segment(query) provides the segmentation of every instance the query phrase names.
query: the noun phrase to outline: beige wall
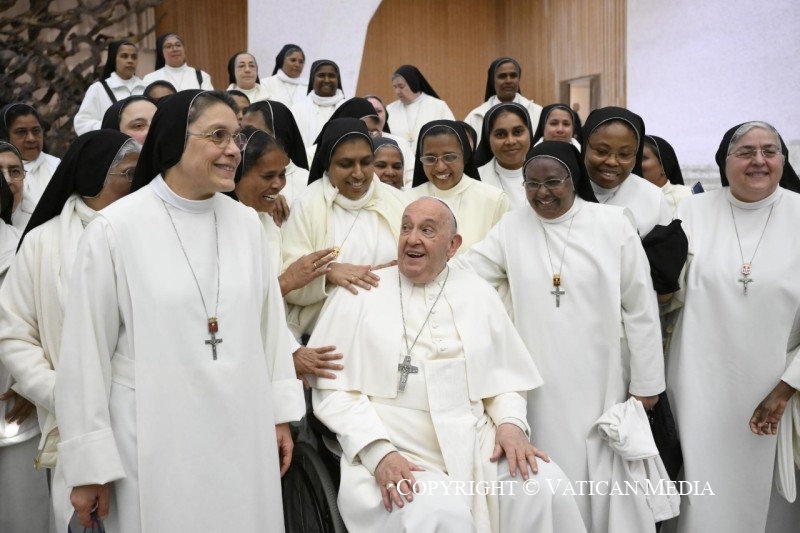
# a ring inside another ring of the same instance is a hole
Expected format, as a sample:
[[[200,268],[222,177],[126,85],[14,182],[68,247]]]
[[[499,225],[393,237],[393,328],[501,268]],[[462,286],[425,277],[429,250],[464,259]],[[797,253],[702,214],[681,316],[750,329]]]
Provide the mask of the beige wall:
[[[522,67],[522,93],[543,105],[557,101],[560,81],[600,74],[600,105],[625,105],[625,0],[449,0],[384,0],[370,23],[357,94],[375,93],[388,101],[394,100],[390,82],[391,72],[403,63],[416,64],[459,119],[483,101],[487,68],[494,58],[509,55],[519,60]]]
[[[493,58],[508,55],[520,60],[522,68],[521,92],[543,105],[558,101],[560,81],[600,74],[600,105],[625,105],[626,0],[383,0],[369,26],[358,83],[356,94],[376,93],[388,102],[395,100],[390,79],[395,68],[405,63],[416,64],[459,119],[483,101],[487,69]],[[225,16],[221,18],[218,2],[209,0],[165,0],[156,10],[157,34],[174,30],[186,39],[188,63],[208,71],[218,89],[227,87],[226,63],[232,53],[247,46],[247,0],[232,0],[225,3]],[[269,58],[260,58],[261,76],[269,75],[273,60]]]
[[[210,74],[216,89],[225,89],[228,85],[227,63],[232,54],[247,47],[247,0],[227,0],[222,4],[216,0],[165,0],[156,9],[157,35],[167,32],[176,32],[185,40],[188,65],[204,70]],[[272,65],[260,65],[259,75],[264,75],[264,71]]]

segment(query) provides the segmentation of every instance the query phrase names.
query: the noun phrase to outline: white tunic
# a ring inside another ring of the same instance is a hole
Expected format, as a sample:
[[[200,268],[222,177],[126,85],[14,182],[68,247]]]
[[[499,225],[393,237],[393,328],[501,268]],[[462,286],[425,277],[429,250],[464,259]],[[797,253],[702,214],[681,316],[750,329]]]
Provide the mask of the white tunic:
[[[264,241],[263,230],[254,211],[220,194],[202,202],[178,198],[158,176],[150,185],[110,205],[85,230],[78,249],[65,316],[61,356],[56,383],[56,409],[62,440],[58,452],[68,486],[113,482],[108,530],[121,532],[186,531],[259,531],[266,523],[281,529],[282,517],[275,424],[299,419],[305,412],[301,384],[295,377],[280,292]],[[219,317],[218,360],[212,360],[207,324],[208,311]],[[215,223],[219,229],[219,308],[216,301]],[[169,208],[195,274],[196,283],[167,214]],[[210,311],[204,310],[197,284],[201,287]]]
[[[0,360],[14,377],[16,390],[36,405],[42,438],[38,444],[36,463],[52,469],[56,463],[57,445],[59,437],[55,414],[55,384],[64,315],[70,277],[78,246],[84,227],[97,214],[75,193],[65,203],[60,215],[33,229],[25,238],[8,276],[9,283],[0,288]],[[56,524],[66,524],[73,511],[61,469],[56,465],[51,489],[55,516],[62,518]]]
[[[418,480],[494,481],[502,478],[506,464],[489,462],[497,424],[511,423],[526,431],[524,392],[541,384],[537,370],[492,289],[473,274],[446,267],[432,283],[415,285],[403,278],[400,282],[397,266],[382,271],[382,285],[354,301],[343,289],[333,292],[309,343],[335,343],[350,361],[334,380],[316,379],[314,393],[315,414],[338,435],[343,453],[339,505],[349,531],[525,531],[560,532],[584,531],[571,497],[565,503],[566,511],[551,509],[550,499],[523,497],[515,502],[517,509],[503,507],[511,498],[451,494],[433,502],[423,494],[402,509],[387,513],[380,503],[380,491],[373,474],[382,456],[396,450],[426,471],[414,473]],[[409,375],[404,392],[398,392],[398,365],[407,355],[406,341],[411,347],[411,361],[418,371]],[[557,466],[540,464],[543,470],[559,476]],[[416,520],[424,525],[410,527]]]
[[[689,253],[681,290],[674,299],[683,305],[672,340],[668,363],[668,391],[678,426],[684,458],[685,479],[709,482],[716,496],[685,496],[677,529],[683,533],[722,531],[729,533],[764,533],[795,531],[800,520],[800,501],[790,505],[772,490],[776,447],[776,437],[752,435],[748,423],[758,403],[783,379],[796,388],[800,388],[799,372],[784,374],[788,353],[800,346],[800,286],[795,278],[800,266],[800,234],[800,195],[778,188],[772,196],[758,202],[746,203],[734,199],[727,187],[693,196],[680,204],[678,214],[689,240]],[[742,261],[733,220],[734,214],[745,261],[752,263],[748,293],[744,294],[740,270]],[[767,520],[771,505],[770,520],[786,519],[780,526]]]
[[[7,422],[5,417],[15,404],[10,401],[0,402],[0,448],[24,442],[39,434],[39,427],[35,416],[31,416],[20,425]],[[7,274],[14,259],[14,255],[21,234],[16,228],[0,220],[0,289],[0,293],[8,292]],[[7,348],[4,344],[0,344],[0,393],[6,393],[16,382],[4,362],[4,356]],[[0,320],[6,317],[0,315]],[[14,282],[12,277],[10,283]]]
[[[267,91],[270,96],[270,100],[280,102],[290,108],[294,105],[299,104],[307,99],[307,89],[308,81],[299,79],[295,82],[282,81],[277,74],[269,77],[261,79],[261,84]]]
[[[0,502],[0,527],[4,531],[34,532],[48,531],[50,511],[47,477],[44,471],[33,470],[33,462],[36,456],[39,427],[35,414],[31,414],[21,425],[7,422],[6,417],[16,404],[14,400],[0,401],[0,494],[3,498]],[[0,292],[15,281],[6,276],[13,259],[20,233],[17,229],[0,221]],[[16,381],[4,364],[0,360],[0,392],[5,392],[12,388],[19,392]],[[0,344],[0,357],[6,349]],[[0,319],[5,314],[0,310]]]
[[[503,168],[497,161],[495,157],[490,162],[482,166],[478,169],[480,174],[481,182],[499,188],[507,195],[510,209],[515,209],[529,206],[524,185],[523,169],[510,170]]]
[[[595,421],[610,407],[625,400],[627,392],[642,396],[653,396],[664,390],[664,374],[657,303],[649,272],[649,265],[639,238],[623,210],[585,202],[577,196],[571,210],[556,219],[540,219],[532,209],[511,211],[490,231],[484,240],[458,259],[455,264],[469,268],[498,288],[507,281],[510,288],[514,322],[543,377],[544,385],[528,395],[528,419],[532,429],[532,441],[560,464],[572,482],[588,480],[587,437]],[[556,307],[551,275],[556,272],[562,275],[560,306]],[[578,501],[588,530],[591,516],[589,496],[580,496]],[[622,361],[620,341],[624,329],[632,356],[629,361]]]
[[[476,147],[482,136],[483,122],[486,113],[494,106],[500,103],[500,101],[495,94],[488,100],[470,112],[464,120],[476,130],[478,137],[476,141]],[[531,119],[531,123],[534,129],[538,123],[543,107],[517,93],[512,101],[522,105],[527,109]],[[530,132],[533,136],[534,131]]]
[[[421,93],[411,104],[405,105],[399,99],[385,106],[389,115],[388,122],[392,134],[405,139],[408,148],[412,154],[416,154],[417,141],[420,130],[426,123],[436,120],[455,120],[454,116],[446,102],[437,98]]]
[[[251,104],[260,101],[264,101],[270,99],[270,95],[266,88],[257,83],[250,89],[245,89],[240,87],[235,84],[231,84],[227,87],[226,91],[235,90],[241,91],[247,96]]]
[[[509,203],[507,195],[495,187],[488,185],[464,175],[457,185],[448,190],[441,190],[435,187],[431,182],[426,182],[406,192],[412,201],[425,196],[431,196],[445,200],[453,211],[457,220],[458,232],[462,237],[462,244],[458,252],[460,254],[466,251],[473,245],[482,240],[487,233],[503,216],[509,209]]]
[[[308,94],[308,98],[298,104],[292,106],[291,110],[294,116],[303,140],[305,146],[309,147],[313,145],[322,128],[334,112],[345,100],[344,95],[340,89],[337,89],[336,95],[331,97],[319,97],[313,92]]]
[[[648,181],[634,174],[630,174],[619,186],[609,189],[605,189],[590,181],[590,183],[599,203],[627,208],[633,216],[634,222],[640,237],[644,238],[657,225],[668,225],[672,220],[672,213],[661,189]]]
[[[177,68],[167,65],[146,75],[143,79],[144,86],[147,86],[156,81],[162,80],[170,83],[179,91],[193,89],[214,90],[211,80],[210,75],[204,71],[200,71],[202,84],[198,85],[197,74],[197,70],[185,63]]]
[[[296,199],[300,197],[306,189],[308,180],[309,171],[298,166],[290,161],[286,168],[286,184],[281,193],[285,198],[290,208]]]
[[[73,120],[75,132],[79,135],[91,131],[100,129],[105,112],[113,104],[101,82],[99,81],[94,83],[89,87],[78,111]],[[105,81],[118,101],[133,95],[142,95],[146,86],[142,80],[134,75],[130,80],[122,80],[114,71]]]
[[[23,191],[23,197],[17,209],[12,215],[12,224],[23,232],[37,204],[56,169],[60,162],[60,159],[40,151],[40,155],[32,161],[25,161],[24,165],[26,172]]]

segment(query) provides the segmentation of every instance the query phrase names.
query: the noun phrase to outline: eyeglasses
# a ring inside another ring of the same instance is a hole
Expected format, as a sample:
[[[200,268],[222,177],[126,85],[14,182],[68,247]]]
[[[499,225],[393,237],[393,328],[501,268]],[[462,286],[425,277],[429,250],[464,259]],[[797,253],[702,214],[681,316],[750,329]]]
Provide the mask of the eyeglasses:
[[[456,162],[462,155],[458,153],[447,153],[439,157],[430,155],[422,156],[420,157],[420,161],[423,165],[428,166],[432,166],[436,164],[440,159],[446,164],[451,164]]]
[[[174,49],[181,49],[183,48],[183,44],[179,42],[175,43],[171,43],[163,45],[163,49],[168,51]]]
[[[751,160],[755,158],[756,154],[760,152],[764,159],[770,159],[783,154],[777,147],[767,147],[763,148],[742,148],[728,155],[745,160]]]
[[[529,181],[524,181],[523,185],[526,189],[534,192],[539,190],[542,185],[548,190],[554,190],[561,186],[570,176],[568,175],[564,177],[559,179],[549,179],[543,182]]]
[[[134,178],[135,172],[135,167],[132,167],[127,169],[123,172],[108,172],[108,175],[115,175],[124,176],[127,181],[132,182]]]
[[[9,168],[0,168],[0,173],[5,174],[7,182],[16,182],[24,180],[27,171],[20,167],[11,167]]]
[[[589,145],[590,150],[598,157],[604,159],[608,159],[613,155],[619,161],[624,162],[628,162],[636,158],[636,152],[611,152],[607,150],[594,148],[593,146]]]
[[[12,130],[12,133],[17,137],[22,138],[26,137],[29,133],[35,137],[41,137],[43,134],[43,129],[40,127],[34,127],[29,129],[20,128]]]
[[[247,142],[247,138],[243,133],[239,132],[231,133],[230,131],[223,129],[218,129],[211,132],[203,133],[193,133],[187,131],[187,135],[206,138],[210,139],[215,145],[221,148],[227,147],[230,142],[233,141],[235,145],[240,151],[243,150]]]

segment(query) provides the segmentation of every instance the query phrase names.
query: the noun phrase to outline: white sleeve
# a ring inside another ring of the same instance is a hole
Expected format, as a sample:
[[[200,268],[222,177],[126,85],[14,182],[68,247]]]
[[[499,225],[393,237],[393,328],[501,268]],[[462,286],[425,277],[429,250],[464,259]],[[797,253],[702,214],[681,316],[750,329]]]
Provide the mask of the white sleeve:
[[[100,82],[96,82],[89,87],[78,111],[73,120],[75,131],[79,136],[89,131],[99,130],[101,127],[103,116],[107,107],[103,107],[103,100],[111,101],[106,94]]]
[[[14,390],[37,405],[51,413],[55,412],[54,400],[55,372],[43,349],[35,297],[36,290],[34,276],[37,234],[29,234],[15,258],[0,291],[0,361],[8,370],[14,378]]]
[[[272,261],[264,230],[259,221],[259,226],[262,243],[264,271],[263,280],[265,291],[263,298],[261,323],[263,344],[271,379],[271,385],[275,424],[301,420],[305,413],[305,399],[301,381],[297,379],[292,355],[296,341],[291,334],[286,323],[285,308],[281,294],[276,272],[272,270]]]
[[[620,224],[622,229],[623,241],[621,248],[620,286],[621,294],[621,312],[624,330],[630,352],[630,393],[640,396],[653,396],[665,390],[665,378],[663,353],[658,305],[650,274],[649,263],[639,238],[634,228],[626,222]]]
[[[124,283],[124,278],[118,278],[117,266],[120,262],[115,252],[115,237],[109,225],[100,218],[85,229],[79,244],[66,306],[58,371],[55,386],[55,404],[61,439],[58,449],[59,463],[63,468],[67,486],[102,484],[126,477],[111,426],[109,404],[111,381],[111,359],[116,351],[121,324],[117,282]]]

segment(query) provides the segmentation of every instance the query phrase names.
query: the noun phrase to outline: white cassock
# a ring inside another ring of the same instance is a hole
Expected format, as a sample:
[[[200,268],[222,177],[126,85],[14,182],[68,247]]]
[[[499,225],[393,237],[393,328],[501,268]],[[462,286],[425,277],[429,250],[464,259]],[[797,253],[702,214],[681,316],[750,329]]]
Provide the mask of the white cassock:
[[[674,184],[668,181],[666,184],[661,187],[662,192],[664,195],[673,218],[676,216],[678,206],[681,201],[693,195],[691,187],[678,184]]]
[[[586,442],[593,424],[610,407],[625,400],[628,392],[641,396],[652,396],[664,391],[664,371],[658,311],[647,259],[636,232],[624,210],[586,202],[576,197],[573,206],[562,217],[542,220],[532,209],[511,211],[492,229],[484,239],[456,261],[457,265],[471,269],[494,286],[509,285],[514,322],[542,375],[544,385],[528,394],[528,418],[532,431],[532,441],[559,463],[573,483],[588,480],[587,447],[603,444]],[[588,530],[591,514],[588,490],[578,500]],[[560,302],[557,308],[551,274],[561,273]],[[621,353],[621,336],[626,333],[631,359],[623,360]]]
[[[79,109],[73,120],[74,128],[77,134],[81,135],[87,132],[100,129],[105,112],[113,103],[102,84],[100,81],[93,83],[88,89]],[[146,86],[142,80],[135,75],[127,81],[122,79],[114,72],[105,80],[118,102],[119,101],[133,95],[142,95]]]
[[[476,130],[478,137],[476,141],[476,147],[482,136],[483,124],[485,115],[491,108],[500,103],[500,101],[495,94],[489,99],[473,110],[466,116],[465,121],[469,124]],[[530,115],[531,123],[535,129],[540,117],[543,107],[517,93],[512,101],[525,107]]]
[[[525,392],[542,384],[537,370],[492,288],[472,273],[446,268],[430,284],[414,284],[399,275],[397,266],[381,271],[381,286],[356,297],[341,289],[332,293],[309,343],[332,343],[345,355],[345,366],[335,379],[316,379],[313,395],[315,415],[335,433],[342,447],[339,507],[349,532],[531,531],[567,533],[585,531],[572,497],[554,498],[548,490],[529,496],[516,484],[516,497],[480,494],[478,490],[463,494],[418,494],[404,508],[386,512],[373,471],[386,453],[396,451],[426,471],[413,473],[418,481],[493,481],[510,479],[506,461],[490,462],[497,425],[509,422],[530,433],[525,418]],[[409,375],[404,392],[398,392],[398,365],[407,356],[406,341],[411,348],[411,363],[418,370]],[[557,465],[539,460],[538,480],[564,477]]]
[[[307,148],[314,145],[316,139],[325,123],[329,120],[334,112],[345,100],[344,94],[341,89],[337,89],[336,94],[330,97],[322,97],[313,92],[308,93],[307,98],[301,102],[292,106],[291,111],[294,116],[303,140],[304,144]]]
[[[45,472],[35,470],[33,464],[37,451],[38,436],[40,432],[36,416],[32,414],[20,425],[6,421],[6,416],[14,406],[14,401],[0,401],[0,496],[0,530],[5,531],[47,531],[49,522],[49,494]],[[13,260],[20,234],[16,228],[0,221],[0,287],[5,287],[13,281],[6,275]],[[18,389],[15,380],[6,366],[0,361],[0,392],[4,393],[11,388]],[[5,347],[0,343],[0,356],[4,353]]]
[[[61,341],[62,326],[70,277],[79,241],[85,225],[97,214],[74,193],[66,202],[60,215],[35,228],[26,236],[7,278],[9,282],[0,289],[0,360],[15,378],[15,390],[35,404],[42,437],[38,445],[37,464],[50,468],[55,467],[58,438],[58,430],[55,415],[55,381]],[[62,517],[60,523],[66,524],[73,512],[61,469],[56,467],[52,488],[55,516]]]
[[[285,198],[290,208],[294,202],[307,188],[309,171],[296,165],[290,161],[286,168],[286,184],[281,193]]]
[[[633,216],[634,223],[641,238],[645,238],[656,225],[668,225],[672,220],[672,213],[661,189],[643,178],[631,173],[619,186],[609,189],[605,189],[590,181],[592,188],[599,202],[603,204],[627,208]]]
[[[147,86],[156,81],[167,81],[176,88],[178,92],[191,89],[214,90],[211,80],[210,75],[204,71],[191,67],[185,63],[176,68],[167,65],[144,76],[143,81],[144,85]],[[200,80],[198,83],[198,72],[199,71]]]
[[[478,169],[482,183],[493,186],[501,190],[506,194],[509,204],[509,209],[516,209],[522,207],[529,207],[524,184],[523,168],[512,170],[506,169],[501,166],[494,157],[490,162],[482,166]]]
[[[446,102],[425,93],[421,93],[410,105],[406,105],[397,99],[386,106],[389,117],[388,122],[392,134],[404,139],[410,153],[415,154],[420,130],[426,123],[436,120],[455,120],[454,116]]]
[[[299,419],[305,411],[301,384],[295,377],[282,301],[256,212],[221,194],[200,202],[177,197],[159,176],[144,188],[108,206],[85,230],[77,252],[66,310],[60,362],[56,380],[56,411],[62,440],[57,450],[68,486],[111,483],[111,510],[105,525],[109,531],[128,532],[179,531],[261,531],[267,523],[279,530],[283,523],[275,424]],[[197,286],[219,321],[217,360],[212,359],[206,313]],[[167,204],[197,278],[192,274],[167,213]],[[219,308],[215,305],[217,280],[215,224],[219,232]]]
[[[358,200],[350,200],[339,194],[325,173],[323,178],[312,183],[293,205],[290,217],[282,226],[283,242],[283,270],[306,254],[332,247],[337,247],[341,250],[336,262],[360,265],[378,265],[397,259],[397,247],[402,215],[408,200],[404,194],[374,177],[368,191]],[[297,338],[311,331],[329,290],[325,276],[320,276],[302,288],[290,292],[285,297],[290,306],[288,319],[289,325]]]
[[[267,89],[258,83],[255,83],[253,88],[249,89],[245,89],[240,87],[235,84],[231,84],[227,87],[226,91],[235,90],[241,91],[247,96],[251,104],[260,101],[270,100],[270,95]]]
[[[439,190],[430,181],[408,190],[407,194],[411,201],[427,196],[439,198],[447,202],[456,217],[458,224],[458,232],[462,237],[462,243],[458,253],[463,253],[476,243],[481,241],[487,233],[503,216],[509,209],[509,200],[505,193],[496,188],[464,175],[460,181],[452,188],[448,190]]]
[[[668,361],[668,391],[678,427],[684,459],[684,480],[709,482],[715,496],[684,496],[677,528],[681,533],[719,531],[730,533],[764,533],[797,531],[800,520],[800,502],[789,504],[772,488],[777,437],[751,434],[748,423],[756,407],[781,379],[800,389],[799,359],[792,353],[800,344],[800,286],[796,277],[800,267],[800,237],[796,231],[800,224],[800,195],[778,188],[771,196],[758,202],[744,203],[733,198],[727,187],[693,196],[680,204],[678,214],[689,240],[689,253],[680,292],[675,295],[676,304],[683,304],[673,336]],[[732,213],[734,213],[745,261],[752,263],[748,293],[744,294],[741,269],[742,261]],[[794,367],[786,368],[793,357]]]
[[[60,159],[40,151],[40,155],[35,159],[31,161],[23,161],[26,172],[23,190],[23,197],[18,207],[12,214],[12,224],[22,232],[26,227],[37,204],[60,162]]]
[[[270,100],[281,102],[289,108],[306,100],[308,96],[307,93],[308,80],[300,78],[291,78],[284,74],[280,69],[278,74],[265,78],[261,78],[261,84],[267,91],[270,95]]]

